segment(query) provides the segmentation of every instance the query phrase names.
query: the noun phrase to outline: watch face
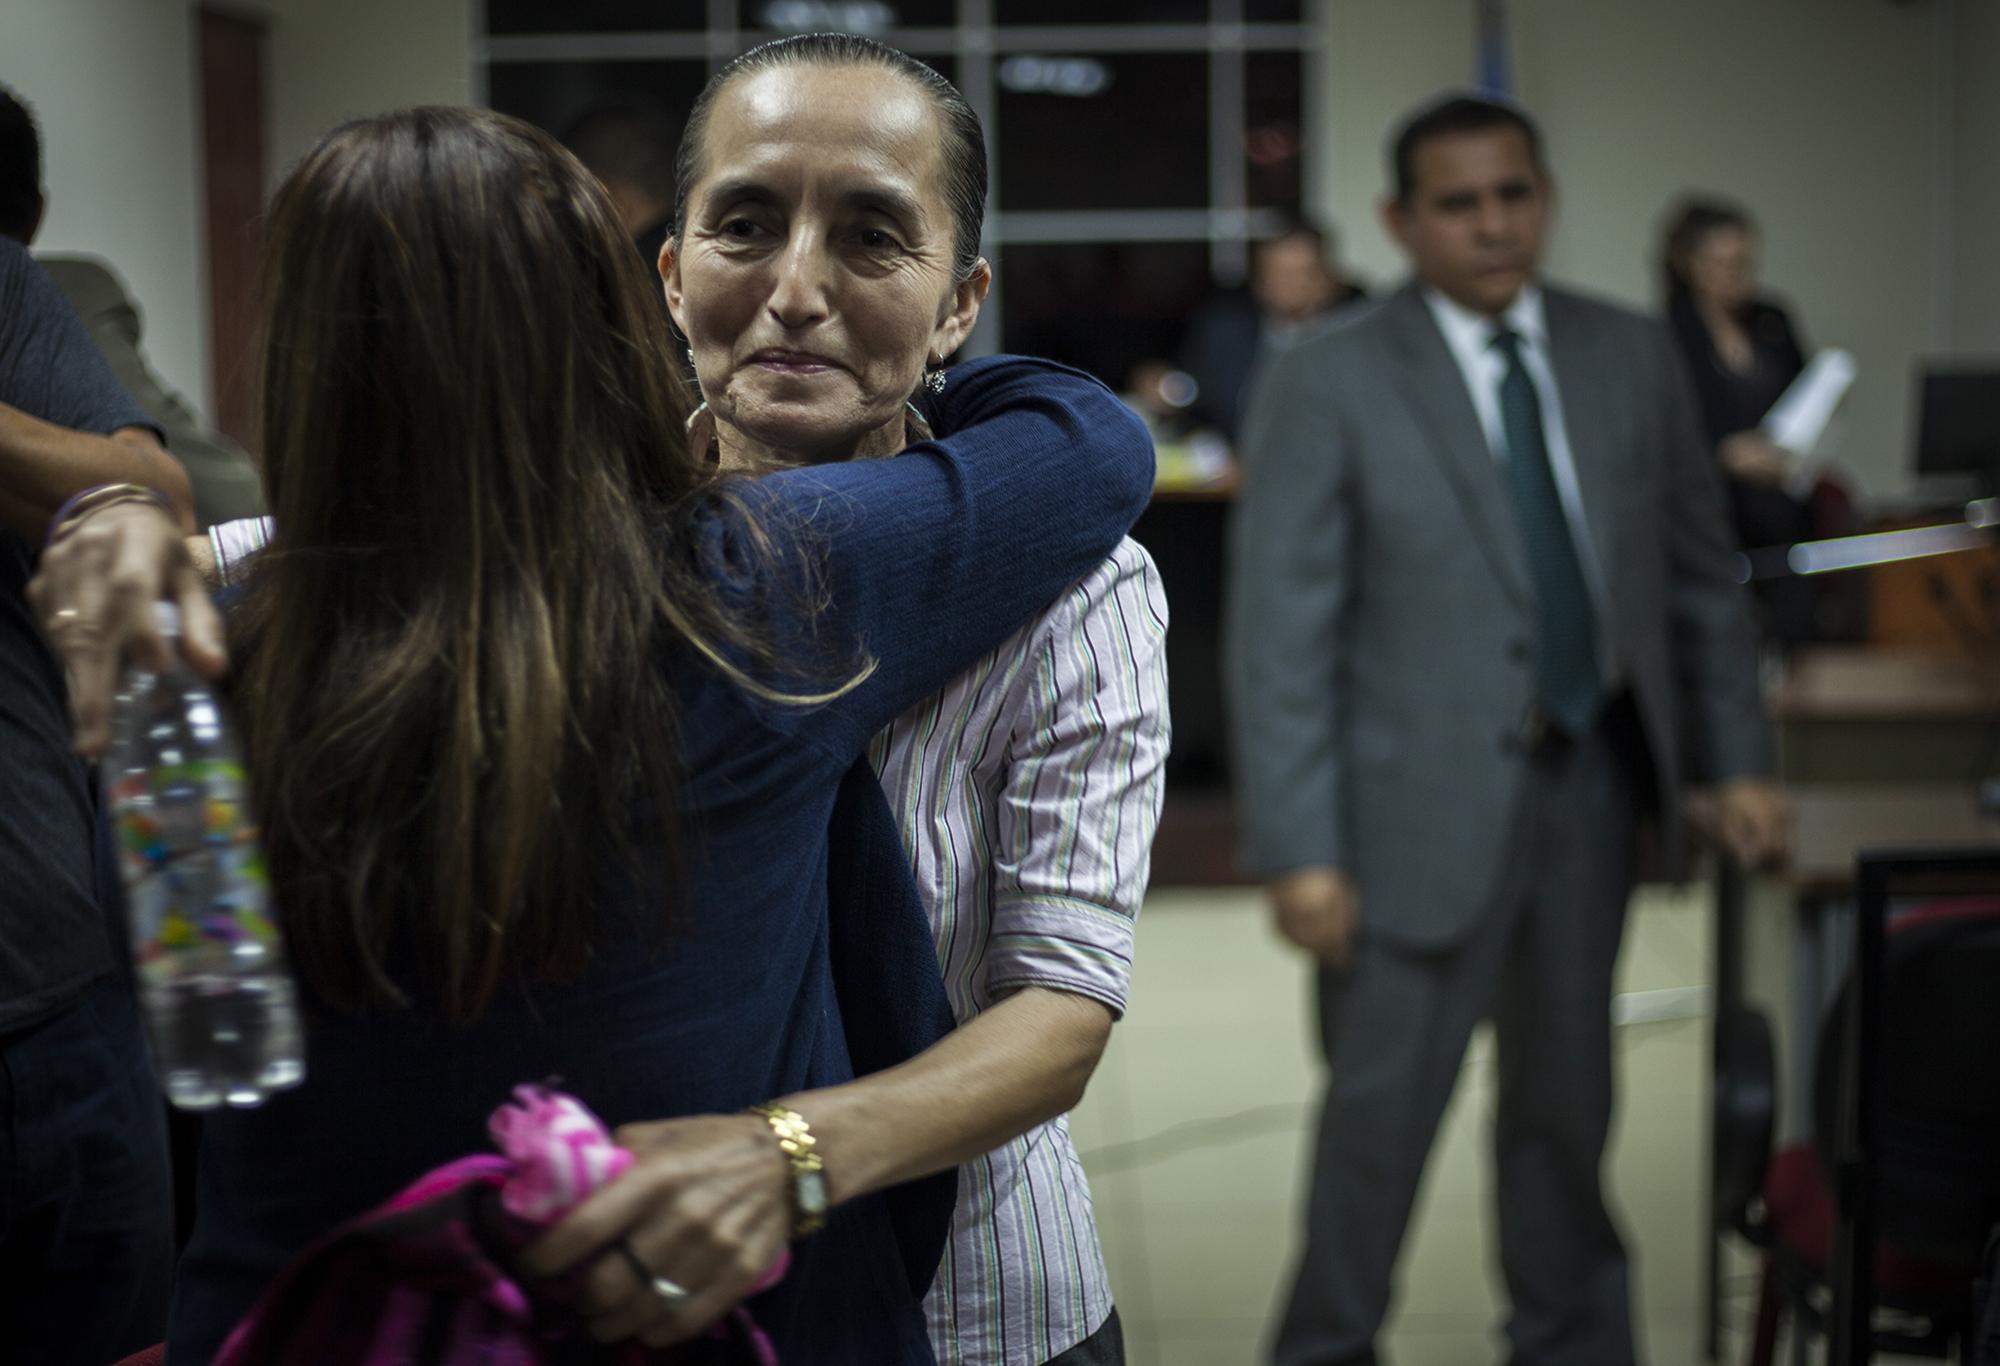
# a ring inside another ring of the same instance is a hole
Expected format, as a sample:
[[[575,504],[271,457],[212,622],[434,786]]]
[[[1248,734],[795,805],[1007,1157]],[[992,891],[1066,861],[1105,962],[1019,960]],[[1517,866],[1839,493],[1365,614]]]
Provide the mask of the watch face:
[[[796,1185],[796,1193],[801,1213],[809,1217],[823,1216],[827,1208],[827,1193],[823,1174],[819,1172],[803,1172],[798,1174]]]

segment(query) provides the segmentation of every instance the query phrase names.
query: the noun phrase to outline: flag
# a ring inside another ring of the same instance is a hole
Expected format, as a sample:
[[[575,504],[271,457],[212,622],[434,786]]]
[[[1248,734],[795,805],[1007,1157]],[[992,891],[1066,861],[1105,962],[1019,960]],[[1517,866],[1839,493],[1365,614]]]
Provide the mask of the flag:
[[[1512,95],[1508,37],[1506,0],[1474,0],[1477,14],[1477,38],[1476,73],[1478,88],[1482,94],[1495,99],[1510,99]]]

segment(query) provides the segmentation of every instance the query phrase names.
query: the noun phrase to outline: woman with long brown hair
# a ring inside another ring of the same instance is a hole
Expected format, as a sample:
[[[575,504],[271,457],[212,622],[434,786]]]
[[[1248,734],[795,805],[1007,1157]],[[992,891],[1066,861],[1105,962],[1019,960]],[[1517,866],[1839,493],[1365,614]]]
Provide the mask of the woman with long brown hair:
[[[349,124],[308,156],[276,196],[265,255],[264,458],[276,532],[231,623],[235,675],[272,882],[307,1004],[308,1082],[258,1110],[214,1115],[204,1141],[199,1222],[183,1264],[170,1343],[174,1360],[205,1360],[275,1270],[312,1238],[477,1142],[484,1116],[516,1083],[554,1076],[610,1123],[738,1111],[851,1075],[826,957],[827,826],[836,786],[877,729],[998,643],[1112,550],[1150,490],[1150,453],[1138,424],[1094,381],[1034,361],[978,362],[955,369],[938,417],[948,436],[887,460],[789,471],[748,486],[713,476],[686,451],[664,326],[603,193],[567,153],[529,126],[484,111],[429,109]],[[877,1196],[837,1209],[758,1308],[786,1361],[928,1361],[922,1318]],[[106,645],[143,630],[111,561],[164,563],[180,552],[165,518],[130,502],[102,509],[65,537],[38,590],[44,620],[64,618],[84,744],[98,739]],[[780,1246],[728,1244],[728,1210],[673,1234],[676,1314],[648,1338],[665,1341],[713,1318]],[[191,658],[217,666],[198,595],[184,590]]]

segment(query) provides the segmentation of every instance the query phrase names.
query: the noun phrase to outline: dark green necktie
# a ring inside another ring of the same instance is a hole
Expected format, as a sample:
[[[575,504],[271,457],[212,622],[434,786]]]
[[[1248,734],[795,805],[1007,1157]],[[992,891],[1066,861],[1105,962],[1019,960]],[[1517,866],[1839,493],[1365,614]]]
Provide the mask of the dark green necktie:
[[[1498,391],[1506,446],[1506,478],[1533,581],[1537,610],[1537,702],[1549,722],[1572,738],[1583,736],[1594,722],[1604,700],[1595,634],[1594,609],[1547,452],[1539,395],[1520,355],[1520,338],[1511,330],[1499,329],[1490,341],[1507,363]]]

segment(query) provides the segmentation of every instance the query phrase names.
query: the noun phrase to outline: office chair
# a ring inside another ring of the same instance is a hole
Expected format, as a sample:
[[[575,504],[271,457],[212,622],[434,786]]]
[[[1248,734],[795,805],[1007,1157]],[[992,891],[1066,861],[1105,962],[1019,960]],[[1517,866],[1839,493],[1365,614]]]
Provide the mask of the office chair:
[[[1876,1123],[1878,1239],[1874,1264],[1874,1341],[1884,1351],[1975,1363],[1977,1324],[1993,1307],[1976,1297],[1975,1282],[1992,1280],[2000,1230],[2000,899],[1940,901],[1889,921]],[[1788,1312],[1795,1320],[1794,1363],[1806,1362],[1809,1338],[1826,1334],[1837,1203],[1828,1179],[1842,1062],[1854,1046],[1847,997],[1855,988],[1851,973],[1821,1030],[1814,1065],[1814,1138],[1771,1153],[1769,1137],[1775,1098],[1768,1025],[1747,1008],[1717,1022],[1724,1065],[1718,1084],[1719,1143],[1715,1186],[1722,1215],[1766,1253],[1750,1362],[1770,1366],[1779,1325]]]

